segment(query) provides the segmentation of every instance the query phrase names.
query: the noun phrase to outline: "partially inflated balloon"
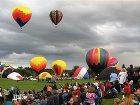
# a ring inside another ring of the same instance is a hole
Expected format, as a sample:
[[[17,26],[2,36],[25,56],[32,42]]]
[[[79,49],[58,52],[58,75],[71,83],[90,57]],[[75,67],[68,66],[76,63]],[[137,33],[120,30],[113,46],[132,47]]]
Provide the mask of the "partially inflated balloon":
[[[89,79],[89,75],[86,68],[84,67],[79,67],[75,70],[74,74],[74,77],[78,79]]]
[[[56,75],[61,76],[61,75],[66,68],[66,64],[65,61],[61,60],[57,60],[53,62],[52,65],[52,69]]]
[[[24,78],[24,77],[20,75],[20,74],[16,72],[13,72],[11,73],[6,77],[13,80],[23,80]]]
[[[107,67],[108,66],[109,67],[114,66],[118,66],[119,64],[118,60],[114,57],[110,57],[108,63]]]
[[[52,78],[51,74],[47,72],[43,72],[39,74],[39,79],[41,79]]]
[[[32,13],[30,9],[31,8],[29,8],[25,6],[17,6],[17,7],[13,9],[12,15],[15,21],[17,22],[20,27],[22,27],[31,19]]]
[[[56,25],[62,20],[63,15],[61,11],[57,10],[54,10],[50,12],[50,18],[52,22]]]
[[[44,69],[45,69],[47,65],[47,61],[46,58],[45,58],[41,56],[37,56],[39,57],[35,57],[30,60],[30,65],[32,69],[38,72],[39,72]]]
[[[94,48],[90,50],[89,50],[87,54],[86,55],[86,60],[87,64],[89,67],[89,68],[93,70],[95,74],[97,74],[101,72],[101,71],[107,67],[107,65],[109,58],[109,52],[106,50],[102,48]]]

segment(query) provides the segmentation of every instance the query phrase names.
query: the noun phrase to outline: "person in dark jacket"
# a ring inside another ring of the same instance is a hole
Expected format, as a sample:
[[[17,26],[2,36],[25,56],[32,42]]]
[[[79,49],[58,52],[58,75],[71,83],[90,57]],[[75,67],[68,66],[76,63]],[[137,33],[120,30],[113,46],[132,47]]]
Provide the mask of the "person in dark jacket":
[[[133,66],[132,63],[128,69],[128,73],[127,71],[128,77],[128,81],[131,81],[133,78],[134,73],[133,68]]]
[[[63,98],[63,94],[61,89],[57,89],[59,90],[57,91],[59,95],[59,105],[63,105],[64,101]]]
[[[82,102],[83,104],[86,98],[86,93],[84,88],[81,88],[81,93],[80,98]]]

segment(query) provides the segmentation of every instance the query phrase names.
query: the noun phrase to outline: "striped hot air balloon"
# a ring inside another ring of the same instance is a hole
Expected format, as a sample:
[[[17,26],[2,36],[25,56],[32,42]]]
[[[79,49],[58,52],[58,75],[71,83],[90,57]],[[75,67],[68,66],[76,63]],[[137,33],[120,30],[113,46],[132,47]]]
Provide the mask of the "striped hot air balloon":
[[[61,75],[66,68],[66,64],[65,61],[61,60],[57,60],[53,62],[51,68],[52,66],[52,69],[56,75],[61,76]]]
[[[110,56],[108,51],[102,48],[94,48],[90,50],[89,50],[87,54],[86,55],[86,60],[87,64],[89,67],[89,68],[93,70],[95,74],[97,74],[101,72],[101,71],[107,67],[108,59],[109,61],[109,56]]]
[[[13,18],[18,24],[21,28],[30,20],[32,15],[32,11],[30,10],[31,9],[25,6],[18,6],[14,8],[12,14]]]
[[[47,61],[46,58],[45,58],[42,56],[36,56],[38,57],[34,57],[30,60],[30,64],[31,68],[37,72],[39,72],[44,69],[45,69],[47,65]]]
[[[78,79],[89,79],[89,75],[86,68],[84,67],[79,67],[75,70],[74,74],[74,77]]]

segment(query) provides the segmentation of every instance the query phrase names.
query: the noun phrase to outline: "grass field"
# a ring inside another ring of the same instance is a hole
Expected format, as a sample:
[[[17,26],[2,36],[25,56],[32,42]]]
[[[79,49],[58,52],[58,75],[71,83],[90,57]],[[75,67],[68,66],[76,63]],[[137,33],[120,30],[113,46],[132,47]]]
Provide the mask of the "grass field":
[[[35,81],[31,81],[27,80],[23,81],[19,81],[19,82],[7,79],[0,78],[0,87],[5,88],[3,89],[8,89],[12,86],[17,86],[21,91],[28,90],[34,90],[32,89],[38,90],[42,90],[44,86],[45,85],[49,84],[45,81],[41,82]],[[72,83],[76,82],[79,83],[94,82],[93,80],[72,80],[74,81],[70,80],[65,80],[61,81],[57,81],[57,85],[60,84]],[[113,98],[111,99],[103,99],[103,105],[113,105]]]

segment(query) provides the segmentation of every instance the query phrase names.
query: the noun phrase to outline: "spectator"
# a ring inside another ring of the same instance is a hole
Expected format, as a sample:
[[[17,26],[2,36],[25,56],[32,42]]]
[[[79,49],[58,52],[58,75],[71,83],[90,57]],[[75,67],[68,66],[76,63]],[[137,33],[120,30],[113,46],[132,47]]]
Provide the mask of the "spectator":
[[[86,98],[86,93],[84,88],[81,88],[81,91],[80,98],[82,102],[83,104],[84,102],[84,101]]]
[[[52,89],[52,88],[49,84],[47,87],[47,92],[50,91],[51,93]]]
[[[122,99],[121,105],[130,105],[128,102],[128,97],[126,97]]]
[[[115,72],[114,70],[110,75],[110,82],[113,82],[117,80],[118,76]]]
[[[63,105],[64,101],[63,100],[63,94],[61,89],[57,89],[59,90],[57,91],[59,95],[59,105]]]
[[[16,100],[15,105],[21,105],[21,103],[17,98],[17,102]]]
[[[135,97],[135,101],[138,101],[140,104],[140,88],[135,91],[137,92],[134,92]]]
[[[139,82],[140,76],[138,71],[135,71],[133,77],[133,84],[136,91],[140,86]]]
[[[95,101],[94,101],[96,97],[95,90],[94,88],[90,88],[86,94],[87,102],[87,103],[91,105],[95,105]]]
[[[120,72],[118,76],[119,80],[119,82],[121,89],[121,93],[123,90],[122,91],[123,87],[124,82],[126,82],[127,77],[127,73],[125,68],[123,68],[121,72]]]
[[[0,87],[0,104],[3,104],[4,102],[4,93],[2,87]]]
[[[139,102],[135,100],[135,95],[134,94],[130,94],[128,98],[130,98],[128,100],[130,104],[131,105],[139,105]]]
[[[125,93],[129,95],[131,94],[131,88],[128,82],[125,82],[123,86],[125,88],[123,88]]]
[[[131,81],[133,78],[134,73],[133,70],[133,65],[132,64],[128,66],[130,66],[128,69],[128,73],[127,71],[128,77],[128,81]]]
[[[40,105],[47,105],[47,97],[43,96],[41,98]]]
[[[115,98],[114,101],[114,105],[121,105],[121,100],[119,98]]]

